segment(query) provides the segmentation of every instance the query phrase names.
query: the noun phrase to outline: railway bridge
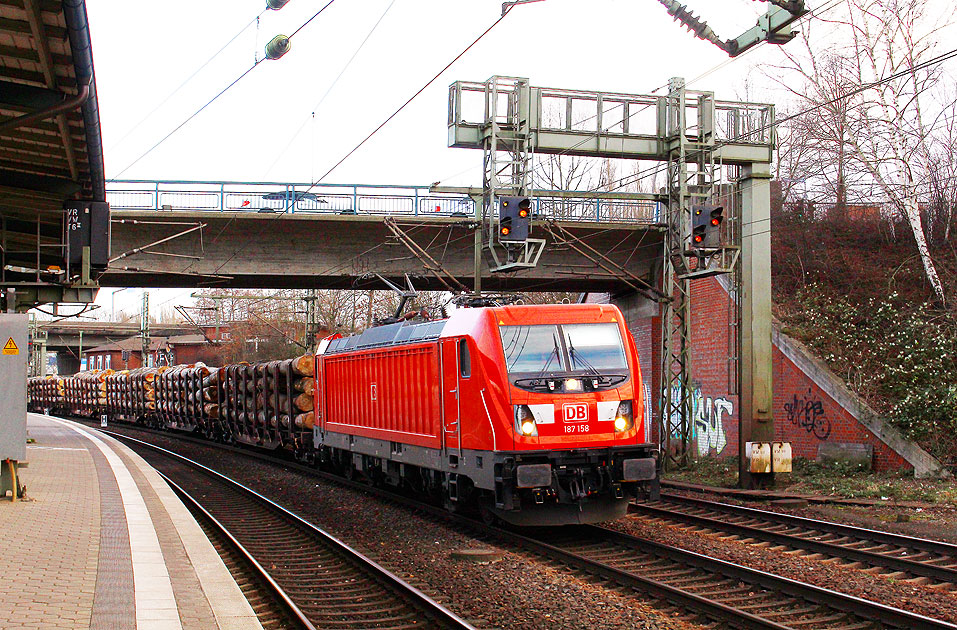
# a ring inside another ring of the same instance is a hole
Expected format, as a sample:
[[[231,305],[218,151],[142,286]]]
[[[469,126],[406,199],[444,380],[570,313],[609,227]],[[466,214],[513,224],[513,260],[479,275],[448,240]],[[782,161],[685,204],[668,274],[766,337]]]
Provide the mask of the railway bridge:
[[[463,188],[438,191],[427,186],[357,185],[131,180],[110,183],[106,194],[112,210],[112,261],[100,281],[103,286],[303,288],[362,288],[383,285],[372,273],[400,282],[406,272],[415,278],[415,288],[434,290],[473,288],[476,254],[474,238],[477,206],[481,207],[481,190]],[[481,286],[488,291],[620,291],[652,284],[656,260],[660,260],[664,229],[659,196],[647,194],[546,191],[533,192],[533,236],[546,241],[538,266],[520,271],[492,272],[488,260],[481,260]]]

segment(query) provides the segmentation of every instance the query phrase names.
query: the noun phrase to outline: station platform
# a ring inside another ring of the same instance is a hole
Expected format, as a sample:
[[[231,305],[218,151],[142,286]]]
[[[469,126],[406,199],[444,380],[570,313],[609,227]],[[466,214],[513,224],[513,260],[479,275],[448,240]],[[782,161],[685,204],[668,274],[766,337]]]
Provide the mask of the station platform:
[[[115,440],[76,423],[47,416],[28,414],[28,436],[35,441],[27,446],[28,467],[21,471],[28,501],[0,500],[0,627],[6,630],[77,628],[101,630],[263,630],[255,613],[198,523],[155,470],[131,450]]]

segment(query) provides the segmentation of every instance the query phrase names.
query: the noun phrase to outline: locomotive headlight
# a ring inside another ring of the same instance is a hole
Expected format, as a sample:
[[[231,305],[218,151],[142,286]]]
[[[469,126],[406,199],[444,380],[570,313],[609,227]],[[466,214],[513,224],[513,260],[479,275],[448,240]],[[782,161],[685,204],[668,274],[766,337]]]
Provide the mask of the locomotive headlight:
[[[620,401],[614,422],[615,432],[623,432],[632,428],[634,424],[632,401],[628,400]]]
[[[579,379],[570,378],[565,380],[564,387],[565,385],[565,391],[582,391],[582,381]]]
[[[526,405],[516,405],[514,408],[515,424],[516,430],[525,436],[536,436],[538,435],[536,422],[530,408]]]

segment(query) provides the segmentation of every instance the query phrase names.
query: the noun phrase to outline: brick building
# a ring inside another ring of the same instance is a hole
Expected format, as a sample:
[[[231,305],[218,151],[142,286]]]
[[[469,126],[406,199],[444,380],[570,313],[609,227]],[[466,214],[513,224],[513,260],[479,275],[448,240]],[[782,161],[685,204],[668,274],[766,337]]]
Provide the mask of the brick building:
[[[230,332],[220,327],[218,340],[215,327],[203,327],[201,333],[163,337],[151,337],[149,351],[146,362],[148,366],[187,364],[201,362],[211,365],[216,365],[221,362],[218,344],[229,339]],[[143,366],[142,347],[142,339],[138,336],[125,339],[118,342],[99,346],[83,352],[87,369],[111,369],[118,370],[133,369]]]

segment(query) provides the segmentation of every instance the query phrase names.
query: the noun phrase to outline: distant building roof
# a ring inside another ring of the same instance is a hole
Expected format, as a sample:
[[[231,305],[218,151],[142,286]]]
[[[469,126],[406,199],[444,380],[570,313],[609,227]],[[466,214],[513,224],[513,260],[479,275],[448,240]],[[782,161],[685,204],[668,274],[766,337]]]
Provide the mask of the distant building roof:
[[[151,337],[150,342],[150,352],[159,350],[167,346],[186,345],[201,345],[207,343],[206,339],[201,335],[196,334],[192,335],[182,335],[167,337]],[[88,353],[113,352],[127,350],[134,352],[140,353],[142,348],[141,338],[137,336],[128,338],[114,343],[101,345],[83,352]]]

